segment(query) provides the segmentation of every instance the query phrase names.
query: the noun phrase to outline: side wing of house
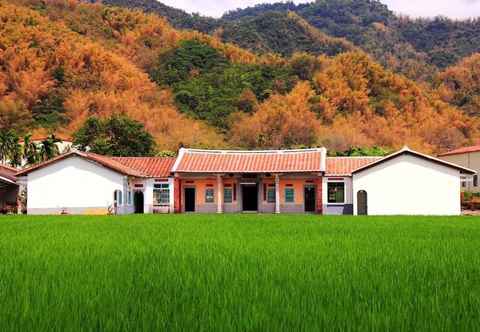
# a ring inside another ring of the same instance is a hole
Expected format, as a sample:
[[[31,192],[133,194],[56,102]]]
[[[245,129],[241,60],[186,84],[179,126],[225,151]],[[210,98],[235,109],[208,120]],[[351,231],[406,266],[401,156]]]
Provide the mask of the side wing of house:
[[[403,154],[357,173],[353,173],[353,202],[355,214],[361,214],[365,207],[368,215],[457,215],[461,214],[460,197],[460,170],[452,167],[424,159],[411,154]]]
[[[125,194],[128,186],[128,180],[126,176],[77,156],[72,156],[30,172],[27,176],[27,208],[28,214],[59,214],[63,212],[73,214],[106,214],[113,207],[116,199],[120,210],[119,213],[127,213],[132,212],[132,206],[128,204],[128,199]]]

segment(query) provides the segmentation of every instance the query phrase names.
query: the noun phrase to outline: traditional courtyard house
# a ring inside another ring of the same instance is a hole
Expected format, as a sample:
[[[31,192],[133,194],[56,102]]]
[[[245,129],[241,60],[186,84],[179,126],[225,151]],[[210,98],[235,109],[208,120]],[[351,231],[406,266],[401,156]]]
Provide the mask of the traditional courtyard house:
[[[177,160],[172,170],[175,177],[175,212],[234,212],[295,213],[312,212],[321,213],[323,209],[322,179],[326,166],[326,151],[323,147],[319,149],[260,151],[237,151],[181,149]]]
[[[439,155],[440,159],[468,168],[475,170],[476,172],[480,172],[480,145],[465,147],[453,150]],[[463,191],[476,192],[480,192],[480,185],[477,173],[473,176],[462,176],[461,186]]]
[[[28,214],[102,214],[112,213],[116,214],[168,212],[173,212],[173,178],[170,178],[170,171],[176,158],[147,157],[143,158],[122,158],[108,157],[90,153],[72,151],[19,172],[17,176],[21,185],[27,188],[27,208]]]
[[[476,174],[474,170],[404,148],[386,157],[327,157],[325,148],[297,150],[241,151],[181,149],[177,158],[145,157],[141,158],[108,157],[90,153],[72,151],[17,173],[17,182],[27,188],[27,209],[29,214],[50,214],[71,213],[78,214],[178,213],[189,212],[212,213],[247,212],[274,213],[300,213],[378,215],[457,215],[461,213],[460,200],[460,178]],[[4,176],[3,182],[13,186],[15,181]]]
[[[13,212],[17,210],[17,206],[18,188],[16,176],[17,170],[14,168],[4,165],[0,165],[0,213]]]

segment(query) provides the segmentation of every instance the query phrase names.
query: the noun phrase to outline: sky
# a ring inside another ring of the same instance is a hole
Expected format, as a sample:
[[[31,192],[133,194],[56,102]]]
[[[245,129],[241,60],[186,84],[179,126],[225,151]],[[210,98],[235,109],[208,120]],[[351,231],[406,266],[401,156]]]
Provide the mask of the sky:
[[[380,1],[388,5],[390,9],[397,13],[405,14],[416,17],[430,17],[440,15],[459,19],[473,17],[480,17],[480,0],[382,0]],[[274,0],[180,0],[161,0],[159,1],[170,6],[186,10],[188,12],[194,12],[209,16],[219,17],[226,11],[238,8],[243,8],[260,3],[278,2]],[[295,0],[294,3],[301,3],[312,2],[308,0]]]

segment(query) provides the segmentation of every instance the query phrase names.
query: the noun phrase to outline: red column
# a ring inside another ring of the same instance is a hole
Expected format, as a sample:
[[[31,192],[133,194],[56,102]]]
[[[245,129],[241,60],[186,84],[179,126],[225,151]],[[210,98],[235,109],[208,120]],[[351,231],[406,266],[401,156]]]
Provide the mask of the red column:
[[[181,185],[181,179],[177,178],[175,178],[174,181],[174,212],[176,213],[180,213],[182,212],[182,208],[181,203],[182,199],[181,190],[182,190]]]
[[[322,177],[318,177],[316,180],[316,212],[319,214],[323,214],[323,196]]]

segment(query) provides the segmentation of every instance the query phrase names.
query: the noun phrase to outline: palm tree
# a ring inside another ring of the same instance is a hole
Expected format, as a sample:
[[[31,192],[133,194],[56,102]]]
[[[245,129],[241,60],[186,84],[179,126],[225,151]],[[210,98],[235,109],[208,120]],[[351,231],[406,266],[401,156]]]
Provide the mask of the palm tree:
[[[33,135],[29,134],[24,137],[24,142],[22,152],[22,157],[26,164],[27,165],[31,165],[35,164],[38,160],[39,158],[38,147],[36,143],[32,141],[31,137]]]
[[[59,148],[57,144],[61,142],[61,140],[57,139],[53,133],[52,135],[48,137],[40,143],[40,158],[43,162],[44,161],[51,159],[60,154]]]
[[[0,162],[5,163],[9,163],[13,166],[19,166],[21,163],[21,157],[19,139],[15,132],[11,130],[5,131],[7,130],[0,130]]]

